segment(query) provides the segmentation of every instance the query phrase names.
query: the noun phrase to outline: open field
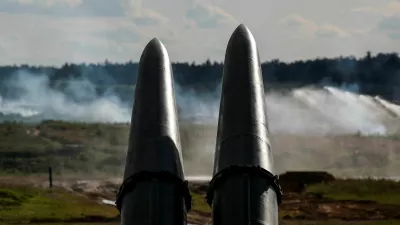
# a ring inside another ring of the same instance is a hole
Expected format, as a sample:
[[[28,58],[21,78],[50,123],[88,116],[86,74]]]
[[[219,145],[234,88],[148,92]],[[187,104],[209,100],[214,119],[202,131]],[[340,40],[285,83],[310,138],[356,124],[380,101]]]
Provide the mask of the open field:
[[[40,178],[22,181],[19,176],[6,176],[0,183],[0,224],[112,224],[119,224],[119,214],[115,207],[101,204],[99,200],[104,199],[114,200],[119,183],[110,181],[92,181],[80,182],[72,181],[63,185],[53,187],[52,189],[45,187],[45,183],[40,182]],[[379,224],[400,224],[400,182],[380,180],[335,180],[327,183],[312,184],[300,191],[291,191],[289,187],[283,185],[285,196],[279,212],[281,224],[368,224],[372,225]],[[193,198],[193,208],[189,215],[189,222],[196,224],[209,224],[211,215],[210,207],[203,201],[207,184],[201,183],[191,183],[190,187]]]
[[[7,174],[13,174],[20,173],[25,175],[30,174],[46,173],[49,166],[53,166],[53,171],[58,175],[66,175],[76,173],[80,175],[86,174],[95,175],[122,174],[126,153],[129,128],[127,124],[96,124],[74,123],[54,121],[47,121],[37,124],[0,123],[0,172]],[[327,171],[337,176],[399,176],[400,166],[400,135],[384,136],[337,135],[325,136],[307,136],[272,134],[271,139],[277,173],[296,170],[320,170]],[[210,125],[182,124],[180,128],[185,170],[187,175],[210,175],[212,170],[213,154],[215,146],[216,128]]]
[[[115,207],[101,204],[101,199],[114,200],[120,182],[126,153],[129,130],[128,124],[91,124],[54,121],[46,121],[39,124],[0,123],[0,224],[46,224],[50,225],[67,224],[119,224],[119,215]],[[280,210],[281,224],[364,224],[369,225],[382,224],[400,224],[400,182],[384,180],[364,180],[340,179],[323,183],[307,183],[282,179],[282,184],[285,194]],[[272,134],[271,139],[277,172],[304,170],[316,171],[327,171],[337,176],[398,176],[400,169],[400,135],[366,137],[358,135],[304,136]],[[181,124],[180,129],[186,175],[211,175],[216,128],[210,125]],[[210,220],[210,207],[203,201],[207,184],[201,183],[192,183],[190,187],[194,206],[189,215],[189,222],[197,224],[208,224]],[[54,170],[54,189],[49,189],[46,174],[50,165]],[[109,180],[110,175],[116,179]]]

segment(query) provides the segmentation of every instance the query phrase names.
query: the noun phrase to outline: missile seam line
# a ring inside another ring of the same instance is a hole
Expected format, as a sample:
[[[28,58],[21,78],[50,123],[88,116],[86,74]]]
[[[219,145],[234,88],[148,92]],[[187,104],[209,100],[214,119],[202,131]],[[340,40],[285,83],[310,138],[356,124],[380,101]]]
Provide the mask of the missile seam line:
[[[190,211],[192,202],[192,198],[188,186],[188,181],[186,181],[168,171],[151,172],[147,171],[141,171],[136,173],[125,179],[125,180],[120,187],[119,191],[118,191],[115,204],[116,204],[118,210],[121,211],[121,207],[124,196],[135,189],[138,182],[139,183],[145,181],[157,179],[165,180],[173,183],[174,184],[178,184],[181,190],[181,194],[184,199],[185,204],[188,212]]]
[[[231,135],[225,138],[221,141],[220,142],[219,144],[221,145],[226,144],[224,143],[231,139],[241,137],[241,136],[246,137],[252,137],[262,141],[263,142],[265,142],[268,146],[270,149],[270,143],[269,138],[265,138],[265,139],[259,135],[258,135],[251,133],[247,133],[243,134],[237,134]]]
[[[235,165],[230,166],[223,169],[213,176],[212,180],[210,181],[208,190],[205,198],[207,203],[212,207],[212,202],[214,197],[214,193],[220,186],[223,181],[233,175],[240,174],[255,174],[259,175],[264,178],[267,182],[268,186],[274,191],[277,196],[278,205],[282,203],[283,192],[279,182],[279,176],[273,174],[269,171],[260,166],[253,166],[255,165],[250,166],[242,165],[241,166]]]

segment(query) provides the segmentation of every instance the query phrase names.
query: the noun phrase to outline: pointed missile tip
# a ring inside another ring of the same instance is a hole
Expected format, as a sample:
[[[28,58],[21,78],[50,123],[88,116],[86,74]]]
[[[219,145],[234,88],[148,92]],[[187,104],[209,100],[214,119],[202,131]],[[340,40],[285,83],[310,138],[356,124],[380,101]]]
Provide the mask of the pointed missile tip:
[[[162,43],[158,38],[154,38],[150,41],[149,41],[142,52],[139,62],[137,84],[136,88],[144,86],[149,85],[151,83],[156,82],[163,77],[169,76],[170,70],[170,62],[167,50]],[[146,85],[142,84],[146,82]]]
[[[244,30],[248,29],[243,23],[239,25],[236,29],[237,30]]]
[[[150,40],[149,44],[158,45],[163,45],[163,43],[156,37],[154,37],[154,38]]]
[[[231,60],[238,59],[245,60],[246,55],[249,53],[252,55],[258,55],[258,52],[255,39],[250,31],[244,24],[240,24],[235,30],[231,36],[229,40],[225,54],[225,62],[229,62]]]
[[[164,63],[168,64],[169,62],[169,56],[167,51],[165,47],[161,41],[157,38],[155,37],[146,45],[142,53],[139,64],[149,64],[159,63],[164,64]]]
[[[155,37],[148,43],[143,51],[143,56],[145,53],[149,53],[149,52],[157,54],[162,54],[165,48],[162,42],[156,37]]]
[[[233,36],[240,35],[238,34],[244,35],[248,35],[252,37],[252,35],[248,27],[243,24],[240,24],[235,30],[232,35]]]
[[[225,52],[225,56],[223,74],[224,80],[223,87],[229,87],[229,89],[244,88],[248,87],[245,85],[239,85],[244,82],[249,82],[249,78],[259,74],[257,73],[250,73],[249,67],[254,68],[259,67],[260,62],[259,58],[258,51],[255,40],[249,29],[243,24],[242,24],[237,27],[233,33],[230,38]]]
[[[253,40],[254,38],[251,32],[244,24],[240,24],[234,31],[232,35],[231,36],[231,41],[238,41],[242,42],[243,41],[247,42]]]

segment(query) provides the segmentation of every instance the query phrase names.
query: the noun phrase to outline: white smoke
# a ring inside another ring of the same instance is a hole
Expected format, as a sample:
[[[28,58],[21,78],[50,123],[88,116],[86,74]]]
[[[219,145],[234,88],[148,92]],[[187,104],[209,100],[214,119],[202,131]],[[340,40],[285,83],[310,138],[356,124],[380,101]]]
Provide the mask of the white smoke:
[[[271,132],[280,133],[305,134],[310,134],[314,135],[319,134],[351,134],[360,133],[366,135],[385,135],[388,131],[385,124],[385,120],[391,117],[388,113],[383,114],[379,113],[380,107],[376,102],[372,107],[366,103],[360,98],[373,98],[342,90],[338,88],[324,86],[323,88],[300,88],[293,90],[286,94],[282,94],[270,93],[267,97],[267,103]]]
[[[357,94],[357,86],[353,84],[350,88],[328,86],[299,88],[291,90],[268,92],[266,97],[269,126],[272,134],[292,134],[304,136],[313,135],[343,134],[384,135],[390,133],[394,126],[397,130],[399,126],[400,107],[381,98]],[[22,70],[12,76],[6,83],[7,91],[5,96],[0,96],[0,118],[13,120],[30,121],[38,121],[46,119],[92,122],[120,122],[125,123],[130,121],[134,88],[129,92],[130,98],[122,97],[110,88],[101,94],[97,93],[96,86],[89,79],[81,78],[73,78],[64,83],[63,91],[51,87],[49,77],[45,75],[35,75]],[[194,176],[201,175],[210,175],[212,171],[215,146],[220,96],[221,92],[220,87],[216,90],[205,93],[184,89],[175,83],[175,92],[181,123],[181,134],[182,148],[184,152],[184,162],[185,174]],[[302,168],[315,169],[308,166],[309,162],[321,156],[303,146],[295,146],[296,151],[302,151],[303,162],[295,153],[285,153],[286,146],[278,143],[273,147],[280,150],[274,152],[281,170]],[[193,129],[192,123],[199,123],[204,124]],[[279,157],[280,154],[289,154],[290,157]],[[310,158],[304,159],[306,154],[311,154]],[[107,83],[113,79],[105,79]]]
[[[358,85],[346,87],[300,88],[284,92],[268,92],[266,98],[270,130],[274,133],[306,134],[350,134],[359,133],[367,135],[372,134],[384,135],[390,130],[389,126],[400,114],[400,107],[377,97],[364,96],[357,93]],[[30,118],[34,117],[39,120],[47,119],[93,122],[121,122],[125,123],[130,121],[132,105],[122,101],[120,97],[110,89],[106,94],[97,94],[95,85],[85,78],[75,78],[66,82],[62,91],[51,88],[48,75],[36,75],[20,70],[7,81],[7,88],[17,92],[18,98],[8,99],[0,96],[0,112],[4,115],[17,115],[23,118]],[[175,84],[175,94],[182,122],[217,124],[220,95],[220,89],[204,93],[187,90],[183,90],[179,85]]]
[[[18,98],[9,100],[1,97],[0,106],[0,112],[6,115],[15,114],[24,117],[32,117],[36,116],[39,119],[48,119],[76,121],[95,122],[128,122],[130,118],[131,110],[128,106],[124,105],[116,95],[112,93],[105,95],[98,95],[94,85],[86,79],[80,78],[67,82],[65,88],[64,92],[50,88],[50,83],[48,75],[34,75],[22,70],[15,73],[7,83],[9,89],[14,89],[17,93]],[[66,92],[74,95],[69,97]]]
[[[197,123],[204,124],[216,124],[218,116],[219,110],[219,106],[220,90],[212,91],[207,93],[197,94],[193,89],[186,90],[188,89],[183,90],[177,83],[174,86],[177,104],[180,109],[180,118],[182,122]]]

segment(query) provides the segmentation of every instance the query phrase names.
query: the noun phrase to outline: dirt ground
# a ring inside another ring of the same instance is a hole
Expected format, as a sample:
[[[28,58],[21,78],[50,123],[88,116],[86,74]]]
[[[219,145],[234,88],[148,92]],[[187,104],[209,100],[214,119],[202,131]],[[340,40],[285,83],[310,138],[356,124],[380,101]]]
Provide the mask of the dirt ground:
[[[320,196],[310,195],[305,196],[295,193],[286,193],[284,199],[280,208],[284,213],[283,219],[288,220],[292,219],[299,220],[324,220],[328,219],[351,220],[381,220],[400,219],[399,205],[389,205],[379,204],[373,201],[360,200],[356,201],[344,200],[340,201],[327,199]]]
[[[284,197],[279,209],[280,216],[283,221],[310,221],[333,220],[354,221],[377,220],[400,220],[400,208],[398,205],[380,204],[373,201],[352,201],[346,200],[340,201],[336,200],[332,200],[316,194],[307,194],[291,191],[284,193]],[[120,182],[116,180],[103,181],[91,180],[86,180],[74,181],[70,180],[62,182],[55,182],[54,185],[62,187],[67,190],[81,194],[93,199],[98,200],[100,205],[103,199],[114,201]],[[208,212],[193,210],[189,212],[189,222],[193,224],[208,224],[211,220],[211,214],[209,209]],[[43,179],[27,179],[23,181],[10,178],[1,180],[5,182],[9,184],[13,182],[29,184],[31,185],[47,187],[49,183]],[[191,183],[190,188],[193,192],[205,196],[205,192],[207,188],[207,183]]]

